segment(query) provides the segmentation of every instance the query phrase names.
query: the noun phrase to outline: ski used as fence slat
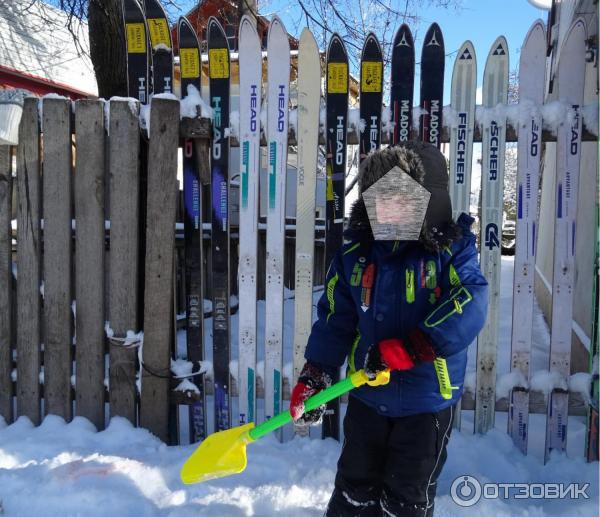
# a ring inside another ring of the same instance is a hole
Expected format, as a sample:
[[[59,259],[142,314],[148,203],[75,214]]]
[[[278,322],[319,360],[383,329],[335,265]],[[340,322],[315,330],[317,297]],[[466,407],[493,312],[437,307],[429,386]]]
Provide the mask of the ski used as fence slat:
[[[229,127],[230,91],[230,62],[228,42],[222,27],[216,18],[210,17],[207,30],[208,42],[210,104],[213,111],[213,137],[211,149],[211,273],[213,312],[213,350],[215,431],[221,431],[231,427],[231,380],[229,368],[230,354],[230,329],[229,298],[230,293],[229,192],[229,139],[225,134],[225,129]]]
[[[304,360],[304,353],[312,325],[313,317],[313,288],[316,188],[320,98],[321,84],[320,80],[321,74],[320,58],[317,44],[311,32],[305,28],[300,37],[298,65],[298,154],[296,193],[296,248],[295,271],[295,305],[293,359],[294,368],[292,386],[297,382]],[[298,426],[295,431],[300,434],[307,434],[306,426]]]
[[[282,373],[283,359],[284,271],[285,231],[285,204],[287,165],[287,149],[290,58],[288,35],[280,19],[276,15],[270,22],[267,45],[269,57],[267,68],[267,78],[268,82],[267,97],[268,182],[266,257],[266,290],[265,347],[265,420],[281,413],[283,377]],[[281,429],[276,434],[282,439]]]
[[[421,56],[420,95],[420,106],[421,110],[419,128],[419,139],[440,147],[442,123],[445,55],[443,35],[437,23],[433,23],[429,28],[425,36]]]
[[[123,0],[123,8],[125,28],[125,33],[127,49],[127,72],[128,96],[137,99],[143,104],[147,103],[149,87],[149,66],[148,62],[149,56],[148,45],[148,32],[145,17],[142,8],[137,0]]]
[[[501,248],[502,236],[504,181],[506,116],[499,111],[486,117],[482,127],[483,139],[482,148],[480,266],[489,286],[488,293],[488,310],[485,324],[477,339],[477,365],[475,421],[475,433],[485,433],[494,427],[495,415],[496,370],[500,301]],[[501,35],[492,45],[486,61],[483,82],[483,109],[491,110],[507,102],[509,61],[507,41]]]
[[[239,403],[239,424],[242,425],[256,420],[256,398],[257,318],[258,232],[257,228],[259,204],[260,152],[260,121],[262,86],[262,59],[260,41],[252,18],[244,16],[240,22],[239,39],[240,95],[240,168],[241,182],[239,255],[239,373],[238,377]]]
[[[158,0],[144,0],[145,8],[146,22],[148,30],[149,40],[151,46],[150,50],[152,58],[152,79],[151,83],[152,87],[151,91],[153,94],[172,93],[173,87],[173,53],[170,28],[165,10]]]
[[[571,334],[573,311],[573,293],[575,285],[575,235],[581,150],[581,110],[583,99],[585,77],[586,29],[585,22],[580,17],[570,27],[561,49],[558,70],[558,91],[561,98],[570,105],[570,113],[558,129],[556,149],[556,176],[553,271],[552,290],[552,310],[549,371],[556,376],[556,383],[549,396],[544,461],[548,461],[551,450],[566,451],[568,419],[568,398],[567,381],[570,374]]]
[[[475,50],[471,42],[467,40],[459,50],[454,64],[451,89],[451,107],[456,118],[451,125],[450,136],[450,195],[452,203],[452,214],[455,221],[462,212],[470,213],[471,176],[472,164],[473,137],[475,120],[475,103],[477,71]],[[485,138],[485,130],[483,130],[483,138]]]
[[[536,246],[536,233],[538,214],[538,202],[539,178],[542,144],[542,121],[538,106],[542,106],[544,95],[544,85],[546,36],[543,21],[537,20],[529,30],[520,53],[519,76],[519,103],[524,105],[529,104],[532,112],[520,122],[517,152],[517,203],[515,257],[512,312],[511,356],[511,371],[519,372],[521,376],[520,386],[512,387],[508,417],[508,431],[516,445],[523,454],[527,454],[529,427],[529,387],[532,329],[533,325],[534,285]]]
[[[204,358],[204,335],[203,331],[204,319],[202,269],[203,259],[202,230],[202,187],[199,176],[198,155],[193,139],[187,138],[182,141],[183,153],[183,180],[185,255],[186,340],[188,360],[192,362],[194,371],[199,371],[201,362]],[[178,36],[181,78],[181,98],[201,92],[201,60],[199,43],[197,36],[188,20],[181,16],[178,25]],[[204,375],[197,375],[191,379],[199,393],[189,408],[190,442],[194,443],[206,437],[206,409],[204,379]]]
[[[339,35],[333,34],[330,40],[327,52],[327,64],[325,92],[326,104],[326,227],[325,237],[324,266],[326,272],[336,252],[343,243],[345,187],[347,152],[348,105],[349,85],[348,57],[343,41]],[[339,399],[334,399],[328,403],[322,431],[324,437],[339,436]]]
[[[407,24],[402,24],[396,34],[393,42],[391,72],[391,89],[390,100],[392,119],[394,125],[391,137],[391,145],[409,140],[412,127],[412,119],[415,59],[414,41],[410,29]]]

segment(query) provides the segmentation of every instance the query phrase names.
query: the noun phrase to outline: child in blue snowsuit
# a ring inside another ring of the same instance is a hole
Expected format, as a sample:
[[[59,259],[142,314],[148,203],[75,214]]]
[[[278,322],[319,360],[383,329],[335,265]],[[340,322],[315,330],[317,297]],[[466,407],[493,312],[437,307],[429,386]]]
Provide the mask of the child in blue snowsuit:
[[[346,362],[349,373],[362,368],[373,378],[378,371],[388,368],[392,370],[390,383],[378,387],[364,386],[351,391],[344,423],[344,441],[332,495],[325,516],[432,516],[437,479],[446,459],[446,446],[451,432],[454,407],[462,392],[468,347],[484,325],[487,308],[487,283],[480,270],[474,235],[469,229],[474,219],[465,213],[453,222],[448,189],[448,175],[445,158],[434,145],[417,142],[409,142],[371,153],[362,163],[359,172],[359,198],[352,208],[345,236],[347,242],[336,254],[327,272],[325,291],[318,305],[318,318],[313,327],[305,352],[306,363],[291,396],[290,410],[297,424],[314,424],[322,421],[324,406],[304,414],[304,400],[328,386],[333,373]],[[407,174],[431,194],[417,240],[375,240],[363,193],[395,166]]]

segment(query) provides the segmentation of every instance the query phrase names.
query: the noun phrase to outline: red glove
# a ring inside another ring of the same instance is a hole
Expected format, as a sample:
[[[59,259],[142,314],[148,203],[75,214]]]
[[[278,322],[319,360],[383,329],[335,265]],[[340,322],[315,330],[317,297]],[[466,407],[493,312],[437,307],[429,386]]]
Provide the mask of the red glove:
[[[392,338],[380,341],[377,345],[372,345],[367,352],[364,367],[365,372],[370,379],[374,378],[378,372],[388,368],[392,370],[405,370],[410,369],[420,362],[430,362],[434,360],[436,356],[429,338],[419,329],[415,329],[409,336],[407,342],[397,338]]]
[[[322,405],[317,408],[306,413],[304,411],[304,402],[312,396],[331,385],[331,381],[330,376],[316,366],[307,362],[300,373],[298,382],[293,389],[290,400],[290,413],[295,423],[302,425],[316,425],[320,423],[327,405]]]

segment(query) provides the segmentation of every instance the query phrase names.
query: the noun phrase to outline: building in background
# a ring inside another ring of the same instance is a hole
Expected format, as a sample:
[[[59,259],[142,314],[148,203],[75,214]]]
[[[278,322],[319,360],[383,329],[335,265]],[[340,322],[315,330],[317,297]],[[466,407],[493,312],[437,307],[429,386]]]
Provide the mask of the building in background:
[[[55,93],[74,99],[97,95],[97,86],[92,64],[89,58],[88,29],[85,23],[74,25],[73,29],[77,34],[81,49],[76,46],[73,36],[67,27],[68,17],[66,13],[40,2],[33,3],[29,0],[10,0],[0,2],[0,89],[19,88],[36,95]]]

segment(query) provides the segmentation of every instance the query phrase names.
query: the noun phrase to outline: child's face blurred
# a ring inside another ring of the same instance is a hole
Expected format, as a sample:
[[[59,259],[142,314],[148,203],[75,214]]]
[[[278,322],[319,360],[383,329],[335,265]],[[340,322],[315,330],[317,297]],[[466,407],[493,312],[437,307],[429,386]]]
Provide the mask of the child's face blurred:
[[[397,193],[378,193],[376,197],[376,211],[378,222],[382,224],[399,224],[404,220],[406,220],[406,215],[413,213],[414,210],[412,200],[407,198],[400,193],[396,192]]]

